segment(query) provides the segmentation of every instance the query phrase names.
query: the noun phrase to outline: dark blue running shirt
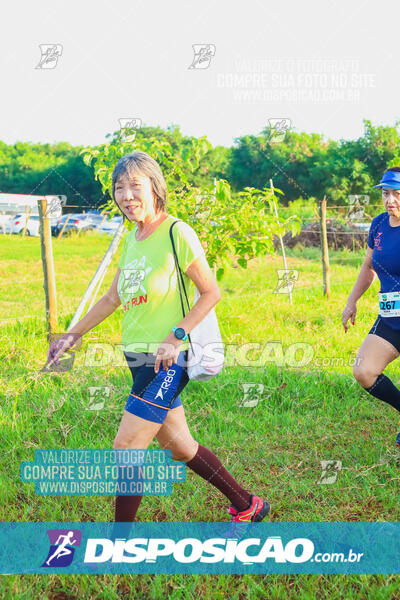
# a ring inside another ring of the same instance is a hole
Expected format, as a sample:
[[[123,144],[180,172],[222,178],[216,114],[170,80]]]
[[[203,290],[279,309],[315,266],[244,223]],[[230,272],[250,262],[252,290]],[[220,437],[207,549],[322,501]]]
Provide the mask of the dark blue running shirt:
[[[389,214],[386,212],[380,214],[372,220],[369,232],[368,245],[373,250],[372,257],[372,267],[377,274],[381,285],[380,292],[389,292],[400,291],[400,226],[392,227],[389,223]],[[400,330],[400,317],[381,317],[385,324],[389,325],[392,329]]]

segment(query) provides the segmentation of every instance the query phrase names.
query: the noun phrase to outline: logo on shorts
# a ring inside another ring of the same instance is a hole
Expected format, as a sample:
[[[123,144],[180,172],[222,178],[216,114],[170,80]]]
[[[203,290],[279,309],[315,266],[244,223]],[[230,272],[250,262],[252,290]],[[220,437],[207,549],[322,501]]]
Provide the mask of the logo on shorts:
[[[72,563],[76,547],[80,546],[82,537],[82,532],[77,529],[52,529],[47,531],[50,543],[50,548],[46,560],[41,566],[44,567],[67,567]]]
[[[164,400],[163,392],[162,390],[168,391],[172,382],[173,382],[173,378],[176,373],[177,372],[173,369],[168,369],[167,373],[155,397],[155,399],[160,398]]]

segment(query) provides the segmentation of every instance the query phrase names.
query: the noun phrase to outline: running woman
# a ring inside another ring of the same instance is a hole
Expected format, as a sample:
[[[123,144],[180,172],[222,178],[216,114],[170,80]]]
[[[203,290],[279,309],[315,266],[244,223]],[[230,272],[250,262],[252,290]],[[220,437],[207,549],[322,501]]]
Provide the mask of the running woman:
[[[82,336],[114,312],[119,305],[123,304],[122,335],[122,348],[133,378],[133,383],[114,443],[114,449],[146,449],[155,437],[162,448],[171,450],[173,459],[185,462],[188,467],[222,492],[232,503],[228,509],[233,523],[261,521],[271,509],[268,502],[244,489],[224,467],[215,454],[193,438],[187,424],[180,394],[188,382],[187,365],[188,334],[220,300],[221,295],[199,239],[192,227],[179,220],[172,229],[176,251],[187,291],[193,291],[192,281],[199,290],[200,298],[183,319],[181,300],[169,230],[171,224],[178,219],[166,212],[167,186],[158,163],[147,153],[136,151],[121,158],[115,166],[112,176],[112,197],[125,218],[137,224],[126,237],[116,274],[109,290],[73,328],[69,333],[53,343],[49,350],[48,359],[56,362],[61,354],[76,343]],[[143,496],[116,495],[115,522],[133,522]]]
[[[387,365],[400,355],[400,167],[392,167],[385,172],[380,183],[374,187],[382,189],[382,197],[385,211],[373,219],[370,227],[366,257],[342,315],[342,323],[346,333],[348,328],[347,323],[350,318],[354,326],[357,301],[370,286],[377,275],[380,281],[379,304],[379,314],[360,348],[353,366],[353,373],[355,378],[365,390],[373,396],[389,404],[400,412],[400,391],[383,372]],[[395,444],[400,447],[400,431]]]

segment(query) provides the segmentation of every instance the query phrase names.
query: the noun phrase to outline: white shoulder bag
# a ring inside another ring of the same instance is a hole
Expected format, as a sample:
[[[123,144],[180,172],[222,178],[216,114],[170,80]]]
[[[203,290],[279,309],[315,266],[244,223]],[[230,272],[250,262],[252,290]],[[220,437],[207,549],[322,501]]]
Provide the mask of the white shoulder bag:
[[[188,336],[190,347],[188,353],[188,373],[189,379],[207,381],[222,371],[224,360],[224,352],[222,339],[220,333],[216,314],[213,307],[202,320],[192,331]],[[177,257],[172,231],[173,226],[180,221],[176,220],[170,227],[170,234],[177,274],[183,317],[185,317],[185,312],[182,291],[182,287],[184,292],[189,312],[191,307],[188,299],[182,274]],[[194,298],[193,304],[195,304],[200,296],[200,293],[195,285]]]

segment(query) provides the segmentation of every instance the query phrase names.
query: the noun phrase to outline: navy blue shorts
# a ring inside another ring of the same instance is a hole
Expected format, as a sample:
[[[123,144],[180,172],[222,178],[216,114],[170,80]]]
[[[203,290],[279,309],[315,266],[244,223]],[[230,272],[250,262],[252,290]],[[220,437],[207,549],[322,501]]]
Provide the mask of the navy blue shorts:
[[[133,385],[125,407],[125,410],[144,419],[157,423],[163,423],[167,417],[168,411],[181,405],[180,393],[188,383],[189,379],[186,366],[188,350],[184,350],[179,353],[177,363],[173,363],[166,371],[160,363],[158,374],[154,370],[155,358],[151,353],[136,353],[124,352],[133,380]]]
[[[369,333],[370,334],[374,334],[386,340],[390,343],[400,352],[400,330],[396,330],[387,325],[379,314],[377,318]]]

